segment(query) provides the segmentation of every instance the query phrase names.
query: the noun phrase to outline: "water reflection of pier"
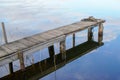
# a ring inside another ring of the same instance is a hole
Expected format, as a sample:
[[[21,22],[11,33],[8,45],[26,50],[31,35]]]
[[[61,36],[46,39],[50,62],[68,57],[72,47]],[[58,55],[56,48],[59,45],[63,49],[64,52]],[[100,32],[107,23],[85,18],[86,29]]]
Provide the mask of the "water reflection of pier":
[[[54,56],[50,56],[50,57],[39,62],[35,64],[28,67],[26,67],[24,71],[20,70],[9,75],[2,78],[0,79],[3,80],[24,80],[22,79],[27,80],[38,80],[38,79],[43,77],[48,74],[64,66],[66,66],[64,65],[84,55],[93,50],[94,50],[103,45],[103,43],[99,44],[100,43],[90,40],[92,41],[88,41],[81,44],[70,49],[66,50],[66,55],[64,55],[65,59],[63,61],[62,56],[60,53],[55,55],[54,51],[49,52],[52,54],[54,54]],[[53,48],[48,48],[51,49]]]
[[[5,33],[5,29],[3,28],[3,31],[6,44],[0,46],[0,65],[8,64],[9,62],[9,70],[10,74],[9,75],[2,78],[0,79],[3,80],[25,80],[25,78],[31,78],[29,79],[35,78],[39,78],[63,66],[69,62],[96,48],[104,44],[102,43],[103,35],[103,24],[105,21],[106,20],[96,19],[92,17],[90,17],[85,19],[84,19],[79,22],[69,25],[55,29],[51,30],[41,33],[28,37],[18,40],[13,42],[7,43],[7,38]],[[25,67],[24,58],[25,57],[28,55],[30,55],[37,51],[47,47],[48,47],[49,53],[49,58],[42,61],[31,66],[27,67]],[[88,29],[88,38],[87,42],[84,43],[79,45],[80,46],[75,46],[75,35],[77,32],[85,30],[86,29]],[[73,48],[66,51],[66,37],[69,35],[73,35]],[[97,26],[98,26],[98,40],[96,43],[93,39],[93,34],[92,29]],[[13,63],[13,61],[18,60],[18,58],[20,62],[20,66],[21,70],[14,72]],[[60,54],[56,55],[55,56],[54,47],[54,43],[59,43],[60,45]],[[4,27],[4,25],[2,26]],[[32,77],[33,76],[35,77]]]

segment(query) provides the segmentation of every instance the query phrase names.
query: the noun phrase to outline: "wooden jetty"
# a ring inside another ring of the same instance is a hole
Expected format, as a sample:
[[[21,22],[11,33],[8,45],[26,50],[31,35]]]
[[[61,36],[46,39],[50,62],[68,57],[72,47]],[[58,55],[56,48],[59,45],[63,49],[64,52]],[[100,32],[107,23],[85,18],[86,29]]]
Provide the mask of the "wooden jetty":
[[[42,49],[48,47],[49,51],[50,57],[52,57],[55,55],[52,53],[54,50],[54,43],[60,43],[60,52],[62,56],[61,57],[64,61],[66,58],[66,53],[65,40],[68,35],[73,35],[73,46],[75,46],[75,33],[83,30],[88,29],[88,41],[91,41],[93,39],[93,35],[92,30],[93,28],[98,26],[99,28],[98,37],[99,35],[98,39],[98,43],[101,44],[102,44],[103,32],[103,23],[106,21],[101,19],[96,19],[92,17],[88,17],[90,18],[87,18],[75,23],[61,27],[51,30],[38,34],[28,37],[8,43],[8,42],[5,44],[0,46],[0,66],[6,64],[10,63],[10,73],[13,73],[12,62],[19,59],[20,61],[20,66],[23,71],[25,68],[24,61],[24,57]],[[6,38],[6,36],[4,28],[3,31],[5,35],[5,40]]]
[[[96,49],[102,46],[103,44],[103,42],[100,46],[98,42],[92,41],[87,41],[79,45],[74,47],[67,50],[66,51],[66,60],[62,60],[61,55],[61,53],[57,54],[54,54],[54,51],[53,53],[55,57],[50,57],[39,62],[34,64],[34,67],[33,65],[26,67],[24,72],[21,70],[15,72],[0,79],[3,80],[9,80],[7,79],[14,80],[23,80],[24,77],[24,80],[37,80],[47,75],[48,74],[53,72],[62,67],[63,67],[70,62],[71,62],[76,59],[86,54],[91,51]],[[52,61],[55,60],[55,62]],[[46,61],[46,65],[45,63]]]

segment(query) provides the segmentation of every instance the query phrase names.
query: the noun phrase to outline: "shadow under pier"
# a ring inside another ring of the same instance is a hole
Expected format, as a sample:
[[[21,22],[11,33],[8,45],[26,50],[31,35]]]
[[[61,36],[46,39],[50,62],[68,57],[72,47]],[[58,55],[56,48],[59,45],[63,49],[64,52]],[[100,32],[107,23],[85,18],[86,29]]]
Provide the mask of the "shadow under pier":
[[[84,55],[90,52],[91,51],[96,49],[105,44],[103,43],[99,44],[99,42],[91,41],[87,41],[83,43],[70,49],[66,50],[66,56],[64,60],[63,61],[61,53],[57,54],[52,57],[50,57],[46,59],[34,64],[30,66],[26,67],[24,71],[20,70],[4,77],[0,78],[0,80],[37,80],[49,74],[50,73],[51,73],[64,66],[66,65],[64,64],[66,64],[78,58],[79,58]]]

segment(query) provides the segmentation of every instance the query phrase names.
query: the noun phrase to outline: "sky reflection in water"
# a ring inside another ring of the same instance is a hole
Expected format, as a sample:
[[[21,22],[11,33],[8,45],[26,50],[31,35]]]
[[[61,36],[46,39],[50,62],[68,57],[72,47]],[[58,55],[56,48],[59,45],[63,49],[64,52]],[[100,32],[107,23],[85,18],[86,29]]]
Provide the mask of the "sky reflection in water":
[[[120,22],[120,15],[119,17],[120,11],[120,4],[119,6],[120,1],[118,0],[83,0],[54,0],[47,1],[43,0],[19,0],[21,1],[15,0],[0,0],[0,22],[5,22],[6,27],[9,41],[12,41],[28,36],[41,32],[65,25],[76,22],[83,18],[90,16],[94,16],[98,18],[102,18],[106,20],[106,22],[104,25],[104,39],[105,45],[98,49],[68,64],[62,68],[56,71],[56,75],[55,76],[55,72],[54,72],[47,76],[41,79],[42,80],[54,80],[56,76],[57,80],[119,80],[120,78],[119,76],[120,72],[119,68],[120,66],[120,56],[119,52],[120,42],[119,44],[120,38],[120,26],[119,28]],[[82,41],[84,40],[86,33],[84,32],[82,33],[78,33],[77,36],[76,40],[77,44],[79,44],[79,40]],[[3,44],[4,42],[3,40],[1,30],[0,32],[0,39],[1,37],[0,43]],[[71,41],[69,37],[67,41]],[[95,35],[96,33],[98,31],[95,31]],[[70,47],[70,45],[67,46]]]

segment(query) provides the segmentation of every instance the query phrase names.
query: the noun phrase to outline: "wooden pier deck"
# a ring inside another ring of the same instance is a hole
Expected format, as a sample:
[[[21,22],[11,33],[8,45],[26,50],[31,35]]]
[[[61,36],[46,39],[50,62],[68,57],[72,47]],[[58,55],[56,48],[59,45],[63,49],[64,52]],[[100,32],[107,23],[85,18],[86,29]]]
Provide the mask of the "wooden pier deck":
[[[73,34],[73,38],[74,43],[73,46],[75,43],[75,36],[74,34],[77,32],[84,30],[88,28],[88,38],[90,39],[92,38],[92,34],[91,34],[93,26],[94,27],[99,26],[99,36],[102,36],[103,22],[104,24],[105,20],[98,19],[92,18],[94,17],[91,17],[87,18],[75,23],[61,27],[51,30],[38,34],[28,37],[12,42],[5,44],[0,46],[0,66],[6,64],[10,63],[18,59],[20,60],[21,68],[22,69],[26,66],[22,66],[24,65],[24,56],[32,54],[32,53],[40,50],[47,47],[55,45],[53,44],[55,43],[59,43],[60,41],[60,50],[63,55],[63,59],[65,56],[64,57],[65,49],[65,40],[68,35]],[[102,38],[99,38],[98,41],[101,42],[102,40]]]

